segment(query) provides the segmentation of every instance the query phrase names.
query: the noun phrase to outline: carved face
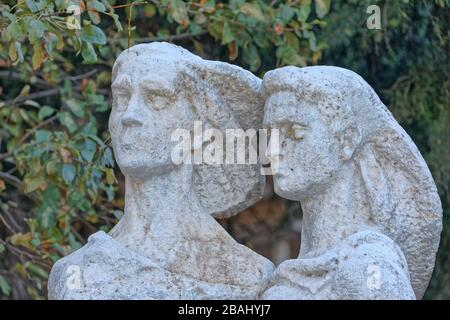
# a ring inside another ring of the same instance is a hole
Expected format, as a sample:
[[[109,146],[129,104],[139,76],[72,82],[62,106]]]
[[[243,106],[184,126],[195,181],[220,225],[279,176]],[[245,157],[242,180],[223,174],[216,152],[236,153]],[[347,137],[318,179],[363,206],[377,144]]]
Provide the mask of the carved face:
[[[109,122],[109,128],[111,135],[113,148],[118,165],[124,174],[140,178],[164,173],[174,168],[175,164],[171,160],[171,151],[172,147],[171,134],[176,128],[188,128],[192,121],[192,114],[183,93],[176,90],[174,86],[177,72],[174,66],[165,62],[155,59],[151,60],[139,57],[135,52],[130,52],[129,57],[124,57],[123,61],[117,67],[117,75],[112,84],[113,104]]]
[[[274,176],[275,192],[282,197],[292,200],[300,200],[311,192],[315,192],[332,177],[334,173],[341,165],[341,161],[339,157],[337,140],[330,131],[320,114],[317,106],[310,102],[301,102],[292,92],[280,91],[270,96],[266,101],[264,123],[266,127],[273,129],[279,129],[279,161],[278,170]],[[275,157],[270,153],[269,157]]]

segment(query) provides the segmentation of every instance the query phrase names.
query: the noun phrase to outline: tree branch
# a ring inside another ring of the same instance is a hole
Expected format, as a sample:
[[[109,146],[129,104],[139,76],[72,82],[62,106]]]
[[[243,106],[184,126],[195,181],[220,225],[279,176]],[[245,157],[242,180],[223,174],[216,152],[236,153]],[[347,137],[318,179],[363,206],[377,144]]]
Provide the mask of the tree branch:
[[[56,115],[51,117],[39,124],[34,127],[23,136],[18,143],[17,146],[19,146],[27,140],[35,131],[48,124],[54,121],[57,117]],[[8,153],[0,154],[0,161],[4,159],[5,159],[11,155],[11,152],[6,152]]]
[[[10,174],[4,172],[0,172],[0,179],[1,179],[7,182],[14,187],[18,189],[20,189],[22,185],[22,181],[18,178]]]
[[[10,105],[14,105],[19,102],[22,102],[26,100],[30,100],[43,98],[57,95],[61,92],[59,88],[53,88],[51,89],[45,90],[33,93],[30,94],[25,96],[19,97],[5,101],[5,104]]]
[[[12,224],[18,231],[23,231],[21,226],[19,224],[14,218],[12,214],[6,209],[1,206],[0,207],[0,211],[2,211]]]
[[[32,84],[36,84],[40,86],[41,87],[45,87],[47,88],[52,87],[51,85],[44,80],[37,78],[32,82],[31,81],[27,81],[18,73],[10,71],[0,71],[0,78],[4,78],[16,80],[20,80],[24,82],[29,82]]]

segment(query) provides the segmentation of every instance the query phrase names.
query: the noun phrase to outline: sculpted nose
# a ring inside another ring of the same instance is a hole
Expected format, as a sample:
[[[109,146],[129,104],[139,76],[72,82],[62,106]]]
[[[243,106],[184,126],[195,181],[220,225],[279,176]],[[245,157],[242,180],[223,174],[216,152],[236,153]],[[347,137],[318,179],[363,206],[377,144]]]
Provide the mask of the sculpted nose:
[[[134,115],[124,115],[124,117],[122,119],[122,124],[125,126],[141,126],[142,124],[141,120]]]
[[[143,116],[140,111],[140,105],[138,97],[132,97],[126,110],[126,111],[123,115],[121,121],[123,126],[142,126],[143,122],[142,121],[142,116]]]

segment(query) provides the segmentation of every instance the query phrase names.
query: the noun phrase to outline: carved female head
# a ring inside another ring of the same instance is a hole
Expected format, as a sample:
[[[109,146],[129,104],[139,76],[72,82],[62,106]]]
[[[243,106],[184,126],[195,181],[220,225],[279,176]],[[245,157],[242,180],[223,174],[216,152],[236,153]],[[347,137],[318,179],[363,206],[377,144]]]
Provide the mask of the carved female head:
[[[135,46],[125,51],[118,57],[114,66],[112,78],[113,104],[109,124],[115,156],[118,164],[125,176],[135,179],[149,179],[156,175],[164,175],[181,165],[186,166],[190,164],[175,164],[171,158],[171,151],[176,143],[171,140],[172,133],[177,129],[192,129],[195,121],[201,121],[207,127],[222,130],[230,128],[259,128],[262,123],[262,103],[257,93],[261,80],[243,69],[224,63],[204,60],[182,48],[168,43],[149,43]],[[193,167],[193,187],[199,200],[207,212],[216,216],[232,215],[249,206],[261,197],[264,184],[264,177],[257,174],[259,169],[257,165],[222,165],[210,166],[203,163]]]
[[[275,189],[280,195],[295,200],[301,200],[321,191],[336,178],[344,166],[353,165],[364,186],[365,202],[370,206],[371,222],[380,231],[392,238],[402,249],[407,259],[413,287],[418,298],[422,296],[432,272],[442,226],[442,210],[434,182],[426,164],[413,142],[392,116],[373,90],[358,74],[342,68],[322,66],[302,68],[287,67],[268,72],[263,79],[262,94],[266,99],[264,124],[269,127],[280,129],[280,148],[278,172],[274,177]]]

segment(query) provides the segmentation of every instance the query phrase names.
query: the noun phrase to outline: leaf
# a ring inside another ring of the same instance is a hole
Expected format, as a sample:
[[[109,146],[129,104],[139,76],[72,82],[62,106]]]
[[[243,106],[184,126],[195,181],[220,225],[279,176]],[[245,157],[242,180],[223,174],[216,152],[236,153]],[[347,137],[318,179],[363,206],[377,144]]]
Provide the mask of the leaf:
[[[91,162],[93,159],[96,152],[97,146],[95,142],[90,139],[86,139],[82,149],[81,150],[81,155],[85,161],[86,160],[87,162]]]
[[[170,3],[169,9],[168,11],[170,16],[179,24],[185,25],[184,24],[186,23],[186,19],[188,21],[187,7],[184,1],[178,0],[171,0]]]
[[[43,22],[39,20],[32,20],[29,25],[29,38],[31,43],[36,44],[40,42],[40,38],[41,40],[44,36],[46,27],[45,26]]]
[[[64,164],[62,170],[62,174],[63,180],[67,183],[65,184],[70,184],[74,181],[76,174],[76,169],[74,165],[72,164]]]
[[[111,82],[111,72],[109,71],[102,71],[97,77],[97,82],[98,86],[105,86],[110,84]]]
[[[24,103],[24,105],[31,106],[35,108],[40,108],[40,104],[37,102],[33,100],[26,100]]]
[[[152,17],[157,13],[156,8],[154,5],[150,4],[145,4],[143,10],[144,8],[144,15],[147,17]]]
[[[13,21],[12,23],[8,25],[7,29],[8,35],[14,39],[18,39],[22,36],[23,32],[22,26],[20,25],[18,21]]]
[[[48,273],[40,267],[35,264],[30,262],[30,263],[27,264],[27,268],[30,272],[31,273],[44,279],[47,279],[48,277]]]
[[[288,5],[283,5],[279,8],[281,8],[280,12],[278,14],[279,18],[286,24],[292,19],[295,14],[295,10],[291,7]]]
[[[80,39],[90,44],[92,43],[97,44],[103,45],[107,43],[107,39],[104,33],[100,28],[93,25],[85,25],[80,32]]]
[[[72,161],[72,156],[71,152],[67,149],[65,148],[61,148],[59,151],[61,157],[63,161],[63,163],[71,163]]]
[[[299,51],[300,47],[300,43],[298,38],[294,32],[286,32],[285,35],[285,44],[290,47],[294,49],[297,53]],[[311,33],[312,35],[312,32]]]
[[[311,51],[316,52],[317,50],[317,40],[315,34],[312,32],[311,32],[308,38],[309,42],[309,46],[311,50]]]
[[[37,214],[38,221],[40,222],[40,226],[46,229],[53,227],[56,225],[55,213],[55,210],[48,206],[44,205],[40,208],[40,209]]]
[[[20,116],[21,116],[24,121],[32,126],[33,126],[33,124],[28,113],[25,110],[25,109],[20,108],[19,111]]]
[[[101,20],[100,14],[98,12],[90,11],[89,10],[88,14],[92,22],[97,25],[100,24]]]
[[[72,190],[69,194],[67,198],[67,204],[72,207],[76,207],[82,211],[88,211],[89,209],[89,204],[87,200],[86,202],[85,195],[83,192],[78,192],[74,190]]]
[[[51,115],[55,112],[55,109],[52,108],[48,106],[43,106],[39,108],[38,116],[39,120],[42,120]]]
[[[61,51],[64,47],[65,42],[64,41],[63,35],[59,33],[56,34],[57,38],[56,49]]]
[[[4,295],[9,296],[11,292],[11,288],[7,281],[6,280],[1,274],[0,277],[0,289]]]
[[[27,6],[30,10],[33,14],[34,13],[40,10],[40,8],[38,4],[33,0],[25,0]]]
[[[17,246],[21,246],[32,249],[32,245],[31,247],[30,242],[32,239],[32,234],[29,232],[24,234],[20,232],[11,236],[10,241],[12,245]]]
[[[85,115],[84,106],[82,102],[74,99],[69,99],[65,102],[67,106],[74,115],[78,117],[82,117]]]
[[[104,166],[114,167],[114,161],[113,154],[110,148],[106,148],[104,151],[103,155],[101,159],[101,165]]]
[[[22,63],[24,58],[23,59],[23,55],[20,43],[16,41],[16,42],[11,43],[8,51],[9,57],[13,63],[13,65],[17,65],[18,63]]]
[[[28,272],[26,270],[25,266],[21,263],[16,263],[15,268],[16,272],[23,277],[26,278],[28,277]]]
[[[240,11],[244,14],[250,16],[259,21],[265,21],[265,17],[261,10],[261,9],[257,4],[253,3],[245,3],[240,7]]]
[[[55,161],[49,161],[46,165],[46,171],[48,175],[55,175],[58,171],[58,163]]]
[[[35,132],[36,141],[37,143],[41,143],[47,141],[49,141],[49,137],[51,136],[51,132],[47,130],[40,129]]]
[[[214,39],[219,40],[222,38],[223,24],[218,20],[213,20],[212,22],[208,24],[208,31],[209,33]]]
[[[206,16],[201,12],[199,12],[195,15],[194,20],[195,22],[200,25],[205,24],[209,21],[208,20]]]
[[[18,96],[19,97],[23,97],[29,95],[31,87],[29,84],[26,84],[21,90],[21,91]]]
[[[238,57],[238,47],[236,41],[234,41],[228,44],[228,50],[229,58],[232,62],[233,61]]]
[[[316,13],[319,19],[321,19],[325,17],[328,13],[330,9],[331,4],[331,0],[315,0],[315,7]]]
[[[222,34],[222,40],[221,44],[224,45],[230,43],[235,40],[234,35],[228,23],[227,22],[223,25]]]
[[[33,50],[34,50],[32,58],[32,66],[33,70],[35,70],[39,69],[44,61],[45,56],[41,46],[38,44],[33,46]]]
[[[71,133],[75,132],[77,128],[77,126],[71,115],[67,112],[60,112],[57,116],[60,123],[66,127],[69,131]]]
[[[116,178],[114,174],[114,170],[110,168],[108,168],[105,170],[107,183],[110,185],[112,185],[117,182]]]
[[[110,13],[110,17],[114,20],[115,25],[118,31],[118,32],[122,32],[123,30],[123,28],[119,18],[119,15],[118,14]]]
[[[258,46],[261,48],[266,48],[270,46],[269,40],[265,33],[258,33],[254,35],[253,36],[253,40],[257,46]]]
[[[53,33],[49,32],[48,32],[45,37],[45,48],[47,52],[50,56],[52,56],[54,48],[59,46],[59,40],[57,35]]]
[[[24,191],[25,193],[29,193],[34,191],[38,189],[40,187],[41,183],[45,181],[44,176],[42,175],[37,175],[39,176],[27,177],[24,180]]]
[[[261,64],[261,60],[257,49],[253,44],[250,44],[248,48],[246,50],[242,50],[244,51],[243,56],[244,61],[249,64],[250,68],[251,71],[255,72],[259,68]]]
[[[16,63],[21,63],[25,60],[24,59],[22,51],[20,42],[16,41],[14,45],[15,45],[16,50],[18,57],[18,61],[17,59]]]
[[[9,47],[9,51],[8,52],[10,60],[14,62],[18,59],[18,54],[15,43],[11,43]]]
[[[296,12],[298,20],[302,22],[306,22],[311,12],[311,2],[303,4],[298,10],[297,8]]]
[[[81,53],[84,61],[84,63],[95,63],[97,60],[97,55],[93,46],[91,43],[87,43],[85,41],[82,45]]]
[[[27,176],[24,178],[29,179],[33,179],[38,176],[42,178],[43,181],[42,171],[41,173],[41,171],[42,167],[40,161],[40,156],[42,155],[43,149],[41,148],[35,148],[32,152],[31,150],[30,156],[28,160],[28,164],[29,168]]]
[[[106,146],[102,140],[97,136],[95,134],[89,134],[91,133],[85,134],[87,135],[85,136],[89,138],[96,142],[99,146],[104,147]]]
[[[298,55],[295,49],[289,46],[283,46],[276,49],[276,56],[281,60],[281,64],[284,65],[305,66],[306,66],[306,62],[304,58],[302,56]]]
[[[106,10],[106,8],[104,4],[97,0],[89,0],[87,4],[88,9],[95,9],[97,11],[101,12],[105,12]]]

